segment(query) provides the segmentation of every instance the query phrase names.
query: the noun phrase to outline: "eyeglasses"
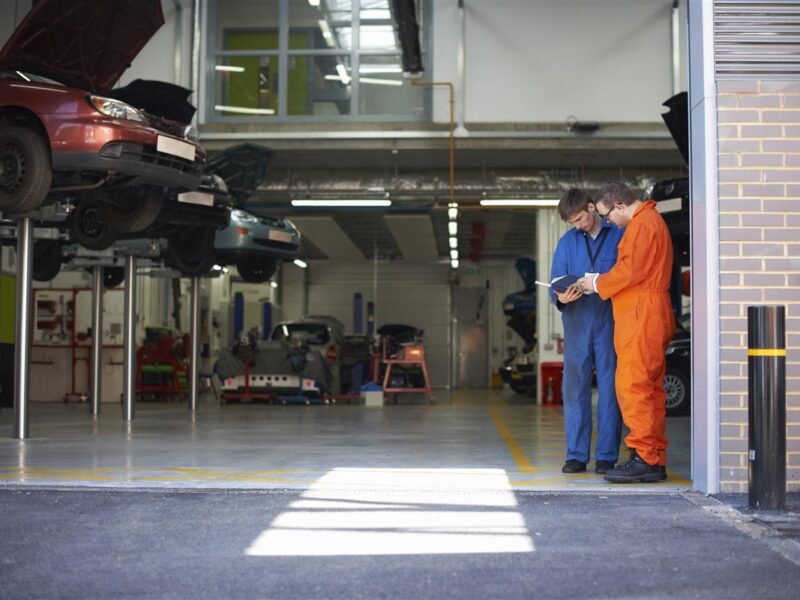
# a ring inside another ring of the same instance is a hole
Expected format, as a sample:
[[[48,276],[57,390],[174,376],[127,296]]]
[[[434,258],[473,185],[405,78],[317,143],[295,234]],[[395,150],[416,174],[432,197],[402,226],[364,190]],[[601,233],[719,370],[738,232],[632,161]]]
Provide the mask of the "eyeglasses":
[[[599,206],[597,210],[599,216],[605,221],[610,223],[609,215],[615,210],[616,206],[617,205],[612,205],[612,206],[605,214],[600,211]]]

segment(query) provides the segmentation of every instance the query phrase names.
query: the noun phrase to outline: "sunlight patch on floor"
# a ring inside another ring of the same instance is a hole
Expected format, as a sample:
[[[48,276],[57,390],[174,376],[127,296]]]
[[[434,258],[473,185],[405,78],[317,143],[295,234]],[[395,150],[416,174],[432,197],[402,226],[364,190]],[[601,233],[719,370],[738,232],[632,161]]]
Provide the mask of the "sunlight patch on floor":
[[[515,509],[517,505],[506,473],[498,469],[365,469],[337,468],[327,473],[264,530],[244,552],[249,556],[333,556],[502,553],[534,552],[534,546],[523,517]]]

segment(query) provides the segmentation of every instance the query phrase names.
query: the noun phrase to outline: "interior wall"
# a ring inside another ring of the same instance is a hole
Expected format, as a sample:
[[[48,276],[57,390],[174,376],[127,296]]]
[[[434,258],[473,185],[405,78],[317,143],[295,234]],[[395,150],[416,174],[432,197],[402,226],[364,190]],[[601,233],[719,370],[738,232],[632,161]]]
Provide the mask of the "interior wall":
[[[334,316],[345,324],[345,334],[353,333],[353,295],[358,292],[362,293],[365,324],[367,302],[375,301],[376,308],[376,329],[385,324],[407,324],[423,330],[429,374],[433,387],[444,387],[449,385],[450,346],[449,265],[428,264],[379,263],[377,269],[377,296],[374,292],[375,271],[373,263],[355,265],[327,265],[320,261],[310,264],[310,276],[308,304],[310,314],[324,314]]]
[[[661,103],[672,95],[671,0],[632,2],[628,0],[562,0],[558,2],[501,0],[491,2],[465,0],[465,121],[470,122],[565,122],[571,114],[581,120],[633,122],[660,122]],[[434,66],[431,80],[457,82],[458,0],[436,0],[433,4],[433,50]],[[434,94],[435,121],[443,122],[449,119],[447,94]],[[681,73],[686,72],[685,41],[681,45],[683,59]],[[686,39],[685,19],[681,19],[681,39]]]

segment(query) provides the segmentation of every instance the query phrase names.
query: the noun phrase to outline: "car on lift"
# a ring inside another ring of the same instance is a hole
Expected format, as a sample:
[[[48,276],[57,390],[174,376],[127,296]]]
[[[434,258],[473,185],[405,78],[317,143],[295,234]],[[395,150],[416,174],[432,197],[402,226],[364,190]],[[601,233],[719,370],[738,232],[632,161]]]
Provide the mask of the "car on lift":
[[[68,218],[72,239],[89,247],[108,246],[118,234],[143,231],[157,220],[167,190],[195,190],[199,184],[206,160],[206,151],[198,144],[193,128],[184,120],[149,112],[126,101],[131,88],[112,89],[137,54],[164,23],[160,0],[77,0],[67,3],[56,0],[42,0],[36,2],[0,51],[0,213],[23,214],[63,200],[74,207]]]

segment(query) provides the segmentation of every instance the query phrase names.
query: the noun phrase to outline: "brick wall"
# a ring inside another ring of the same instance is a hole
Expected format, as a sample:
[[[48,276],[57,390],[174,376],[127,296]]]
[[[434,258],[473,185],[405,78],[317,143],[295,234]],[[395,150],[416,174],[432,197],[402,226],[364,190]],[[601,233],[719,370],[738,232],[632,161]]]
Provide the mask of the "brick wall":
[[[800,81],[750,81],[718,81],[718,131],[720,242],[720,479],[722,492],[747,492],[748,407],[747,328],[747,304],[786,305],[787,361],[787,478],[789,491],[800,491]]]

